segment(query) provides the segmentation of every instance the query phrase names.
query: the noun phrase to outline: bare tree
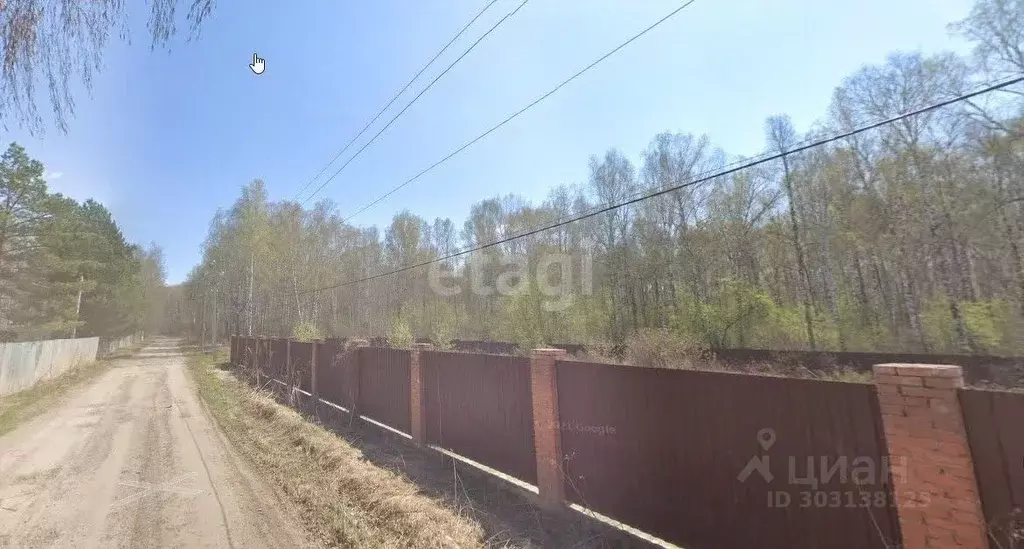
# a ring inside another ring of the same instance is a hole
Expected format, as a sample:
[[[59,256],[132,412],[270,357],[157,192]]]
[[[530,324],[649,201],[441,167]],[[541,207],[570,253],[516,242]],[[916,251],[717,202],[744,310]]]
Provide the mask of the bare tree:
[[[804,316],[809,345],[812,351],[817,348],[814,332],[813,307],[813,297],[811,284],[800,234],[799,217],[792,182],[792,174],[788,152],[796,142],[795,133],[788,115],[771,116],[766,123],[766,127],[770,146],[777,152],[782,154],[783,175],[782,179],[787,199],[792,240],[796,255],[798,274],[804,286],[803,300]]]
[[[37,105],[38,96],[45,93],[51,105],[55,124],[59,131],[66,132],[68,120],[75,112],[75,99],[71,90],[76,80],[90,90],[95,74],[102,69],[102,56],[112,34],[128,40],[128,3],[123,0],[4,0],[0,5],[0,49],[2,56],[0,67],[0,121],[5,129],[12,123],[26,127],[33,132],[43,131],[44,123]],[[164,47],[175,33],[176,8],[181,0],[152,0],[148,28],[152,38],[151,48]],[[202,23],[212,12],[215,0],[191,0],[186,18],[190,26],[190,36],[197,36]]]

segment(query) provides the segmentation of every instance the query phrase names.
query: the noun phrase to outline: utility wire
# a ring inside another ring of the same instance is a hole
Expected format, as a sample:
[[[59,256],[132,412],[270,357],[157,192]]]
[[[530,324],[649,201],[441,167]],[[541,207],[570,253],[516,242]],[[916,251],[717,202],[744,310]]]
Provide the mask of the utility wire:
[[[808,141],[789,149],[773,154],[766,154],[756,159],[742,162],[709,175],[703,175],[684,183],[665,187],[638,197],[603,207],[574,217],[481,245],[461,250],[448,255],[375,275],[302,291],[300,295],[357,284],[400,273],[435,263],[452,259],[475,252],[541,233],[653,198],[706,182],[807,150],[852,137],[871,130],[964,101],[1023,82],[1024,76],[1018,76],[988,86],[879,121],[826,137]]]
[[[668,20],[696,1],[697,0],[689,0],[643,30],[633,36],[568,78],[554,88],[484,132],[463,145],[435,163],[356,211],[342,220],[346,222],[379,203],[432,170],[468,148],[543,101],[571,82],[647,33]]]
[[[385,126],[380,130],[336,171],[307,197],[301,204],[305,204],[336,177],[369,146],[373,143],[428,90],[496,29],[525,6],[530,0],[523,0],[517,7],[508,13],[498,21],[480,37],[466,50],[448,66],[395,115],[391,118]]]
[[[376,114],[356,135],[352,137],[340,151],[311,179],[296,193],[295,198],[302,194],[315,181],[360,137],[365,133],[367,129],[375,123],[379,118],[422,74],[428,68],[490,8],[499,0],[491,0],[468,22],[452,37],[450,41],[441,48]]]

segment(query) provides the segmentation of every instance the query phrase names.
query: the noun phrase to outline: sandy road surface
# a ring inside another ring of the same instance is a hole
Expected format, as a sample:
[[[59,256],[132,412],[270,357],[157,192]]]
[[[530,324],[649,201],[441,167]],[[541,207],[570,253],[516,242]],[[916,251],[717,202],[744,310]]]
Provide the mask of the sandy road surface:
[[[276,499],[231,451],[199,402],[185,370],[185,361],[172,340],[154,340],[137,356],[115,362],[110,370],[57,408],[0,438],[0,547],[216,547],[235,548],[308,546],[307,538],[294,527]]]

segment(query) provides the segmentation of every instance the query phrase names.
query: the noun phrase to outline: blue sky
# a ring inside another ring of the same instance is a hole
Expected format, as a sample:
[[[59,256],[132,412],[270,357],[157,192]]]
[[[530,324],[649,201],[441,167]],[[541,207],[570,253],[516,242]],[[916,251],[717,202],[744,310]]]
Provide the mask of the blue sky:
[[[52,130],[37,138],[18,131],[4,135],[4,141],[17,140],[46,164],[52,188],[80,199],[93,197],[109,206],[130,240],[164,246],[170,283],[180,282],[200,257],[201,245],[215,210],[230,207],[242,186],[254,178],[265,179],[272,199],[290,199],[435,51],[485,4],[485,0],[343,2],[316,0],[286,9],[278,2],[220,2],[198,41],[173,43],[170,52],[149,50],[144,13],[134,13],[133,44],[112,43],[90,95],[83,92],[66,136]],[[881,63],[892,50],[965,51],[965,44],[947,34],[946,24],[967,15],[969,0],[863,0],[859,2],[813,2],[809,0],[698,0],[694,5],[491,136],[353,221],[359,224],[386,224],[394,213],[406,208],[426,218],[450,217],[460,224],[473,201],[512,191],[539,201],[553,185],[585,181],[588,156],[616,146],[635,159],[655,134],[664,130],[706,133],[728,153],[752,155],[762,149],[764,117],[784,111],[802,131],[824,114],[834,86],[864,63]],[[681,3],[677,0],[532,0],[430,90],[376,142],[320,193],[347,215],[504,118]],[[519,0],[500,0],[426,75],[425,83]],[[254,50],[266,60],[266,73],[256,77],[247,68]]]

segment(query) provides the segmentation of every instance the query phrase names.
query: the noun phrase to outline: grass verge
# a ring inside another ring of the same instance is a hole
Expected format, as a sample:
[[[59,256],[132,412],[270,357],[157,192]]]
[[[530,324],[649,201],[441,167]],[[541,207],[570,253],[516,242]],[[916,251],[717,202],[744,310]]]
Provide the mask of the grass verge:
[[[0,397],[0,436],[12,431],[21,424],[43,413],[74,390],[87,384],[95,379],[109,368],[111,360],[132,354],[133,350],[124,350],[103,359],[70,370],[54,379],[43,381],[23,391]]]
[[[332,546],[370,548],[484,547],[483,530],[476,522],[420,493],[416,485],[396,474],[369,463],[361,452],[327,430],[307,421],[295,411],[279,404],[270,396],[255,391],[222,370],[227,355],[190,352],[188,365],[200,395],[213,417],[232,444],[254,467],[257,473],[297,506],[307,528],[324,543]]]

